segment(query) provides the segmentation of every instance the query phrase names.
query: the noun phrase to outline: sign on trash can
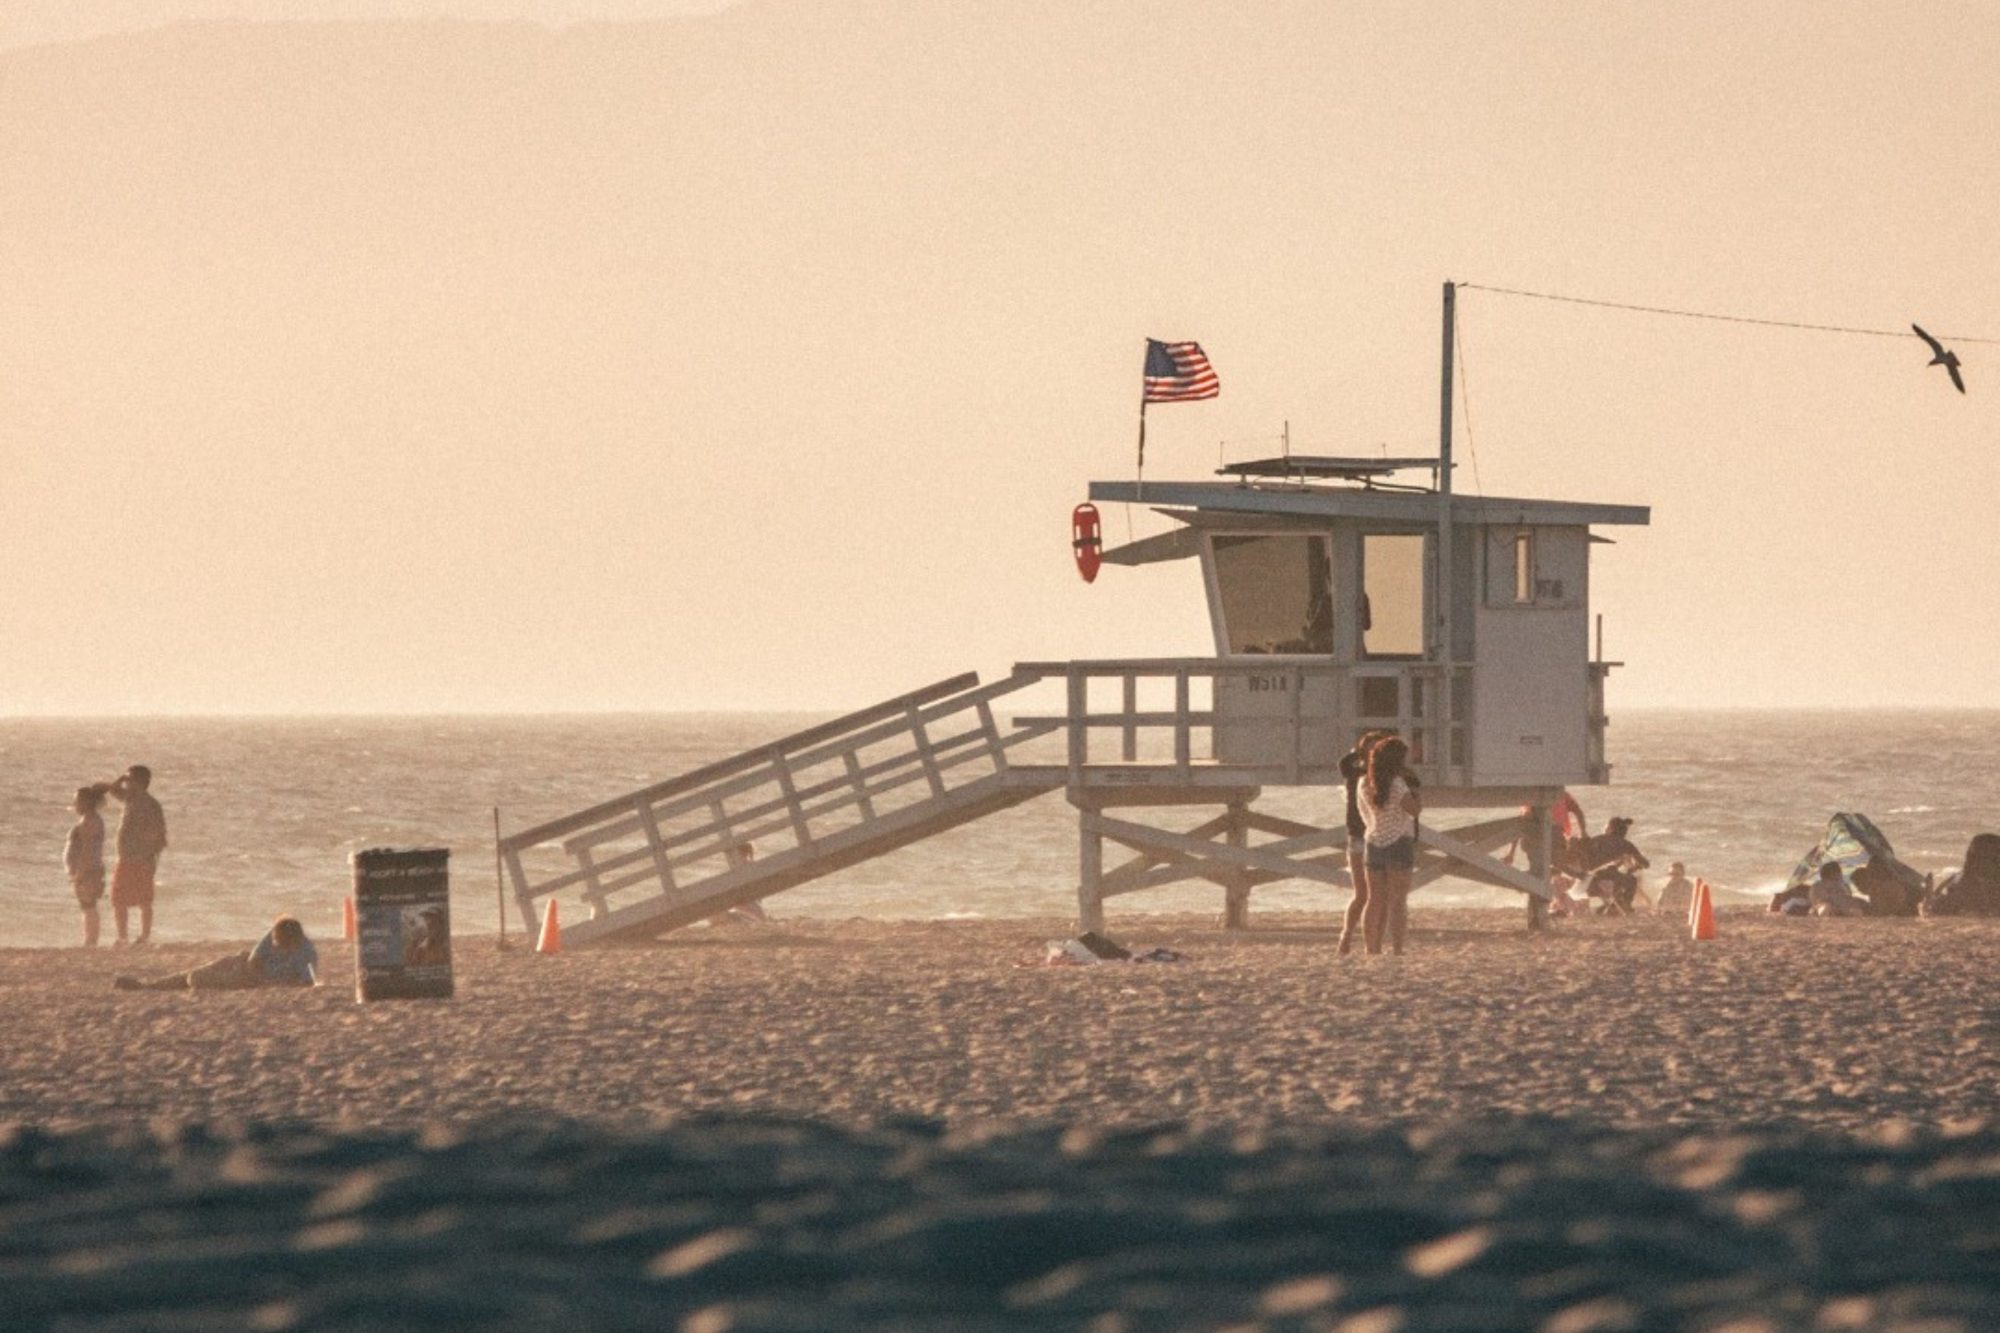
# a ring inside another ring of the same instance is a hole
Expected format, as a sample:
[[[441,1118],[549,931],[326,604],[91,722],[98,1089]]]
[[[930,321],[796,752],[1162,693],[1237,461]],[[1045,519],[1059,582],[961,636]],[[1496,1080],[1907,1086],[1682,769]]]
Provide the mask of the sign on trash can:
[[[449,998],[453,993],[449,906],[448,849],[367,849],[352,854],[357,933],[356,960],[356,990],[358,1001],[403,998]]]

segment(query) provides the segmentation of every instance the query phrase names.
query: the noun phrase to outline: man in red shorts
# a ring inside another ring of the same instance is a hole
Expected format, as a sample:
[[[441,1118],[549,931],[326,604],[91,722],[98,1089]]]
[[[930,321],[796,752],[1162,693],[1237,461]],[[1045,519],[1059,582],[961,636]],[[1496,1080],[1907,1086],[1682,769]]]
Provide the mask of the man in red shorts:
[[[149,792],[151,772],[145,765],[135,765],[109,785],[109,793],[124,805],[116,837],[117,860],[113,873],[110,894],[115,916],[117,943],[126,944],[128,912],[136,907],[140,915],[140,929],[136,944],[148,943],[152,926],[155,877],[158,858],[168,845],[163,808]]]

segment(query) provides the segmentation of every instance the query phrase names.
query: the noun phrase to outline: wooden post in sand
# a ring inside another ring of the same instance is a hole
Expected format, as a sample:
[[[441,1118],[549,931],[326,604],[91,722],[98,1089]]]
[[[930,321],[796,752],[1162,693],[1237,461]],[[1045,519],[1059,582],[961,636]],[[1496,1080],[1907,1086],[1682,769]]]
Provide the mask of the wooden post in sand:
[[[1225,889],[1224,929],[1232,931],[1248,930],[1249,925],[1249,905],[1251,889],[1246,876],[1239,871]],[[1232,802],[1227,808],[1229,822],[1226,833],[1226,844],[1233,848],[1247,848],[1247,805]],[[1296,704],[1297,691],[1291,696]]]
[[[1528,872],[1546,884],[1550,872],[1552,858],[1552,825],[1549,806],[1538,803],[1530,807],[1523,839],[1528,853]],[[1531,932],[1545,929],[1547,924],[1547,902],[1543,898],[1527,895],[1528,928]]]
[[[1097,826],[1095,812],[1087,807],[1079,807],[1080,858],[1079,907],[1079,931],[1102,932],[1104,925],[1102,883],[1103,861],[1103,837]]]
[[[494,841],[496,885],[496,904],[499,927],[497,949],[504,950],[508,947],[507,932],[507,913],[505,893],[505,880],[503,864],[500,810],[497,804],[493,809]]]

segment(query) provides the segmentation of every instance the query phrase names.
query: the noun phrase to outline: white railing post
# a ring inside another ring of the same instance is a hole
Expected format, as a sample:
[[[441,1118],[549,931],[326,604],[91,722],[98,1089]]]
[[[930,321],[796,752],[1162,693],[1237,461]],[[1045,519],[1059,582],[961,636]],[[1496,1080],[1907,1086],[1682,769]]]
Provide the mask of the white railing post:
[[[1302,735],[1304,672],[1300,665],[1294,664],[1290,670],[1290,690],[1289,713],[1291,733],[1290,757],[1288,770],[1290,782],[1295,785],[1299,782],[1302,765]]]
[[[650,803],[642,800],[635,803],[636,812],[646,836],[656,872],[660,880],[662,892],[671,892],[675,887],[671,866],[664,845],[664,841],[657,820]]]
[[[982,699],[976,707],[988,754],[993,764],[996,773],[1004,773],[1009,765],[1003,741],[999,734],[994,714],[989,701]]]
[[[843,753],[842,760],[850,783],[854,789],[856,801],[865,821],[871,821],[877,816],[867,786],[866,779],[856,752],[850,748]]]
[[[1085,719],[1088,709],[1088,679],[1073,663],[1067,670],[1067,721],[1069,782],[1072,788],[1080,787],[1083,768],[1088,761],[1088,731]]]
[[[1191,776],[1190,669],[1181,665],[1175,672],[1175,726],[1174,741],[1175,763],[1183,782]],[[1211,708],[1213,706],[1213,677],[1212,682]]]
[[[785,755],[781,750],[773,749],[768,756],[774,770],[777,782],[787,806],[787,810],[798,846],[802,849],[809,849],[812,843],[812,836]]]
[[[928,782],[934,796],[942,796],[945,792],[945,785],[923,721],[920,707],[912,703],[907,712],[909,726]]]

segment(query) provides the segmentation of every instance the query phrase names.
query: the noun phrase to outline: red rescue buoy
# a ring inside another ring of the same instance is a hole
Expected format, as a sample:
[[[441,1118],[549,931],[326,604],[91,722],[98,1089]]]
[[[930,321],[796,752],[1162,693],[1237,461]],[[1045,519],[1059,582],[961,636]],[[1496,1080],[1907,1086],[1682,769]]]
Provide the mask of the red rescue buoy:
[[[1072,513],[1073,541],[1073,554],[1080,573],[1086,583],[1093,582],[1101,566],[1102,545],[1099,514],[1094,504],[1086,502],[1077,506]]]

